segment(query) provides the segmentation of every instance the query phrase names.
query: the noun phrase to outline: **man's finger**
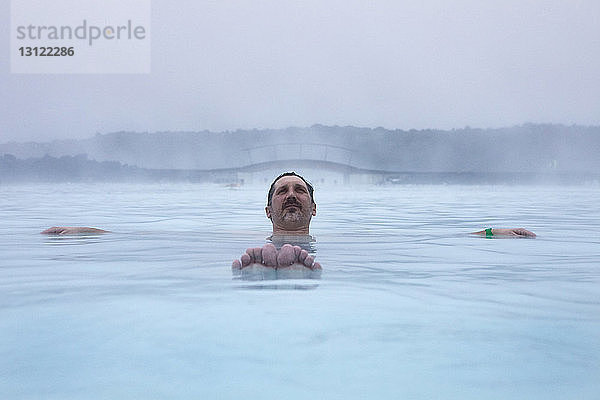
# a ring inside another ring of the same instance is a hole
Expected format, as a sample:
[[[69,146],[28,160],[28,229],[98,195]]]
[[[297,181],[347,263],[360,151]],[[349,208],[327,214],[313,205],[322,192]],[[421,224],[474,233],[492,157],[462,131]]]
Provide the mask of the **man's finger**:
[[[304,263],[305,260],[308,255],[308,252],[305,250],[301,250],[300,254],[298,255],[298,259],[300,263]]]
[[[40,232],[43,234],[59,234],[65,231],[65,228],[63,227],[52,227]]]
[[[286,243],[279,251],[277,255],[277,263],[278,267],[286,267],[292,265],[296,259],[294,250],[292,246]]]
[[[241,257],[241,261],[242,267],[245,267],[251,264],[251,257],[247,254],[243,254]]]
[[[536,237],[535,233],[534,233],[523,228],[518,228],[514,230],[515,233],[521,236],[534,237]]]
[[[263,261],[262,256],[262,249],[261,247],[257,247],[253,249],[253,255],[255,264],[256,263],[262,264]]]
[[[264,265],[270,267],[276,267],[277,265],[277,251],[274,245],[272,244],[266,244],[262,249],[262,259]]]
[[[304,265],[310,268],[311,267],[313,266],[314,261],[314,257],[313,257],[309,255],[309,257],[308,255],[304,261]]]
[[[253,263],[261,263],[262,261],[261,251],[260,248],[249,248],[246,250],[246,254],[248,254],[250,258],[250,262]]]

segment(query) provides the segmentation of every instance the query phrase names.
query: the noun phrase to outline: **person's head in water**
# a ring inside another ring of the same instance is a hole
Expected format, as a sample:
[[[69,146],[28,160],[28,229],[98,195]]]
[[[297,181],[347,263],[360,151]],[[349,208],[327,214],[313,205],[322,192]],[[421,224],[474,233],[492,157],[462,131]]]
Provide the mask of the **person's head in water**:
[[[272,183],[268,194],[267,205],[265,209],[267,217],[272,220],[273,228],[273,233],[288,234],[308,234],[311,218],[316,215],[316,205],[314,201],[314,189],[312,185],[301,176],[293,172],[286,172],[277,177]]]

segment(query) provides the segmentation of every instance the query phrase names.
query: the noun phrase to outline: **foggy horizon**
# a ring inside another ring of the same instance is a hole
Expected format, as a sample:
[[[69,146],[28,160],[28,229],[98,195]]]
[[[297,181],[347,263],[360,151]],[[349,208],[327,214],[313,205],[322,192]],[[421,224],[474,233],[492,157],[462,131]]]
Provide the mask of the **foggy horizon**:
[[[346,124],[334,125],[328,125],[320,123],[316,123],[305,126],[288,126],[265,128],[250,128],[244,129],[240,128],[221,130],[222,131],[204,129],[202,130],[169,130],[149,131],[121,130],[106,132],[91,132],[80,137],[43,137],[39,140],[14,140],[0,141],[0,145],[15,143],[21,144],[25,144],[29,142],[36,143],[47,143],[57,141],[80,140],[92,139],[98,135],[103,136],[121,133],[134,134],[146,134],[150,135],[161,134],[191,134],[206,133],[220,135],[220,134],[250,132],[265,132],[295,130],[308,130],[317,127],[331,128],[371,130],[375,131],[381,129],[387,132],[427,132],[431,131],[445,133],[450,133],[464,131],[479,131],[488,133],[494,131],[508,131],[512,129],[528,127],[541,127],[545,126],[552,127],[565,127],[587,129],[600,128],[600,124],[594,124],[590,125],[578,124],[546,123],[542,122],[538,123],[528,122],[509,126],[487,127],[471,126],[455,127],[447,129],[441,129],[428,127],[422,128],[410,128],[406,129],[398,128],[389,128],[381,126],[358,126]]]

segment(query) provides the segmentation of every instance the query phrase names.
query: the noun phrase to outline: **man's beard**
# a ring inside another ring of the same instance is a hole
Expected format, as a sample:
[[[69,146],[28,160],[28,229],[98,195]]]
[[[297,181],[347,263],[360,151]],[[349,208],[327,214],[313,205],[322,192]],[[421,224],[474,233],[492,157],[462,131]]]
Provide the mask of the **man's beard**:
[[[295,199],[291,199],[282,205],[281,218],[282,222],[297,224],[306,221],[307,217],[303,209],[302,204]]]
[[[297,206],[294,206],[296,210],[288,210],[284,209],[282,215],[282,220],[286,222],[292,223],[299,222],[303,221],[305,218],[304,213],[303,213],[301,208]]]

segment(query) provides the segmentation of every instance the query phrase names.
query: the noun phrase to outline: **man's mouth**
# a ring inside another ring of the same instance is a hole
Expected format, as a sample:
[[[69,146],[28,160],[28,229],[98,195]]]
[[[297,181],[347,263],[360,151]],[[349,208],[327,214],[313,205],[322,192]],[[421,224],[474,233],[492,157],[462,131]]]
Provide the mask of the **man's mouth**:
[[[301,206],[297,204],[286,204],[288,205],[284,205],[283,209],[294,208],[301,209]]]

